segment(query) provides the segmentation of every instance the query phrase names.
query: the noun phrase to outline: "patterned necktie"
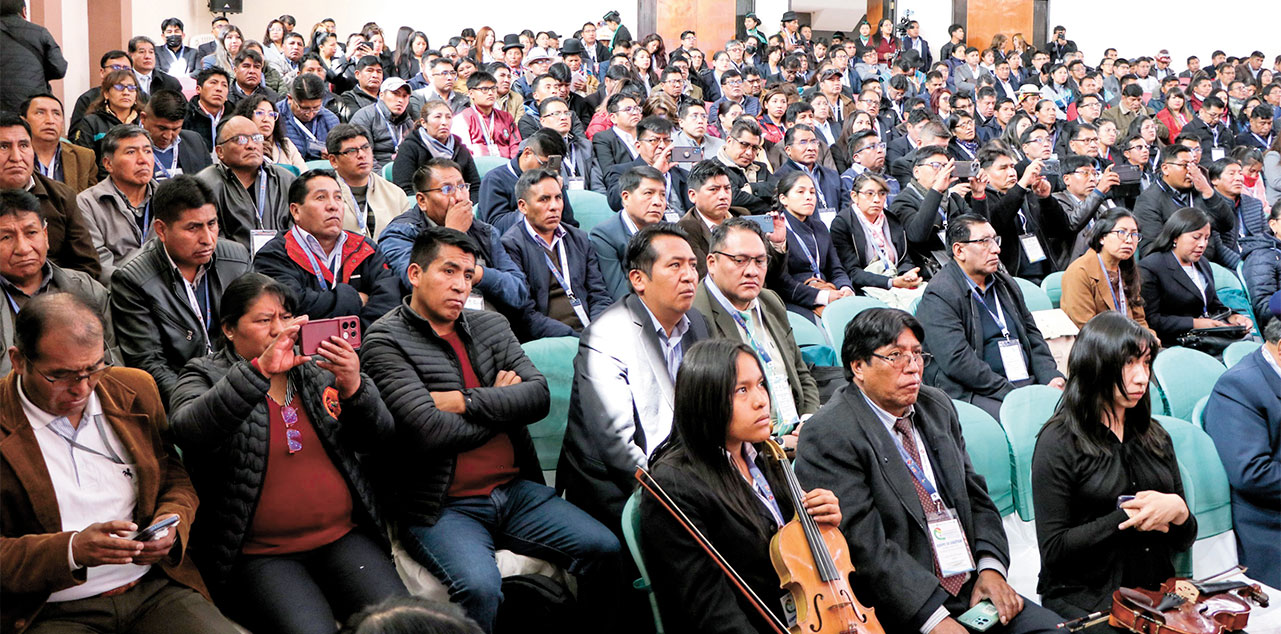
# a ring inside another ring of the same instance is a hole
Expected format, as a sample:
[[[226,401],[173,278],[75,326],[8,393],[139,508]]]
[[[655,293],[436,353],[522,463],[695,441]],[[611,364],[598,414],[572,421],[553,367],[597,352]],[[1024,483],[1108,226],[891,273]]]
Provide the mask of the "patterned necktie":
[[[913,460],[924,469],[917,447],[914,431],[909,417],[897,418],[894,424],[895,431],[899,433],[902,438],[904,448]],[[934,571],[944,589],[953,596],[958,595],[964,583],[966,575],[962,573],[948,576],[941,576],[937,553],[933,553]],[[918,479],[913,476],[913,483],[923,510],[935,509],[935,503]]]

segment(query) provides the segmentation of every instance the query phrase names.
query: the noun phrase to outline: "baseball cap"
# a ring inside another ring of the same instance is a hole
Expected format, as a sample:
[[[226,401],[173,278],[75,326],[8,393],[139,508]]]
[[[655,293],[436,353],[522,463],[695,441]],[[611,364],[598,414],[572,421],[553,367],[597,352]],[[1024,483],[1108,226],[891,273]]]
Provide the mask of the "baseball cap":
[[[528,64],[542,60],[551,60],[555,58],[545,49],[541,47],[532,47],[525,57],[525,63]]]
[[[380,92],[393,92],[409,86],[405,80],[399,77],[392,77],[384,80],[380,86]]]

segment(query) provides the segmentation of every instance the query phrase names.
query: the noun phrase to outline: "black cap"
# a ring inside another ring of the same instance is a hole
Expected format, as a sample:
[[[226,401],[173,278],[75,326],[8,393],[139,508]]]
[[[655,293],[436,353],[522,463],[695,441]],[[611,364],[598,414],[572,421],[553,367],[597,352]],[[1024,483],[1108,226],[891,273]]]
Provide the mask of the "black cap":
[[[560,50],[562,56],[567,55],[582,55],[586,52],[580,40],[576,38],[569,38],[564,41]]]
[[[515,34],[508,34],[504,36],[502,49],[504,52],[512,48],[517,48],[524,49],[524,45],[520,40],[519,35]]]
[[[553,31],[547,31],[546,34],[548,38],[560,40],[561,36]]]
[[[608,22],[621,22],[620,16],[619,12],[615,10],[611,10],[603,16],[602,20]]]
[[[795,21],[799,19],[797,13],[794,11],[787,11],[782,15],[781,22],[786,23],[786,22]]]

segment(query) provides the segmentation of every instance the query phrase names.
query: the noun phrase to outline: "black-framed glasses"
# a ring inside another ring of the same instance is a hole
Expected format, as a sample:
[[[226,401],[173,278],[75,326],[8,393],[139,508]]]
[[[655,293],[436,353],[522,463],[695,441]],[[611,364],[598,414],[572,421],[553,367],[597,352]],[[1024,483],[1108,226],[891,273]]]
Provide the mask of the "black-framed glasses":
[[[498,86],[490,85],[488,86],[478,86],[469,90],[472,92],[496,93]]]
[[[246,146],[251,142],[262,143],[265,137],[261,134],[237,134],[229,137],[220,142],[219,145],[234,144],[240,146]]]
[[[749,256],[732,254],[720,251],[713,251],[714,254],[726,257],[732,261],[737,268],[744,268],[749,264],[753,264],[759,268],[763,269],[767,267],[768,263],[768,256]]]
[[[454,185],[445,185],[441,187],[423,190],[424,193],[429,192],[439,191],[446,196],[448,196],[456,192],[468,193],[470,189],[470,184],[465,182]]]
[[[918,361],[921,368],[928,366],[933,359],[933,355],[929,353],[919,352],[915,352],[907,353],[899,351],[887,355],[883,355],[876,353],[871,353],[872,356],[881,359],[885,361],[895,368],[901,370],[906,369],[912,361]]]
[[[67,370],[56,371],[51,374],[46,374],[31,364],[32,370],[49,383],[60,387],[67,388],[73,387],[83,381],[91,381],[95,380],[112,367],[112,364],[104,359],[92,368],[82,372]]]
[[[991,236],[982,238],[957,241],[964,244],[979,244],[988,249],[992,249],[994,247],[1000,247],[1001,243],[1001,236]]]
[[[338,155],[348,157],[353,157],[365,152],[371,151],[371,146],[368,142],[359,146],[346,149],[347,150],[342,150],[336,153]]]
[[[571,114],[569,110],[563,110],[559,111],[554,111],[545,113],[540,116],[545,118],[562,117],[567,117]]]
[[[1114,230],[1107,233],[1114,234],[1117,238],[1123,242],[1128,242],[1132,241],[1137,242],[1141,241],[1142,237],[1141,233],[1137,231],[1130,231],[1121,229],[1123,230]]]

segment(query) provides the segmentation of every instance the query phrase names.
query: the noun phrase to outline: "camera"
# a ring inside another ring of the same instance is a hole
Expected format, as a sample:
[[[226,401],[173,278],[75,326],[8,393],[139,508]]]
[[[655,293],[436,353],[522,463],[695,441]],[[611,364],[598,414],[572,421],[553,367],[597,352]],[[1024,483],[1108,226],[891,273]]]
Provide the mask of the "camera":
[[[906,10],[903,16],[895,27],[895,34],[897,38],[905,37],[910,23],[911,22],[912,10]]]
[[[1138,166],[1125,164],[1118,164],[1113,166],[1113,172],[1118,175],[1120,184],[1124,185],[1136,183],[1140,182],[1142,177],[1142,168]]]

